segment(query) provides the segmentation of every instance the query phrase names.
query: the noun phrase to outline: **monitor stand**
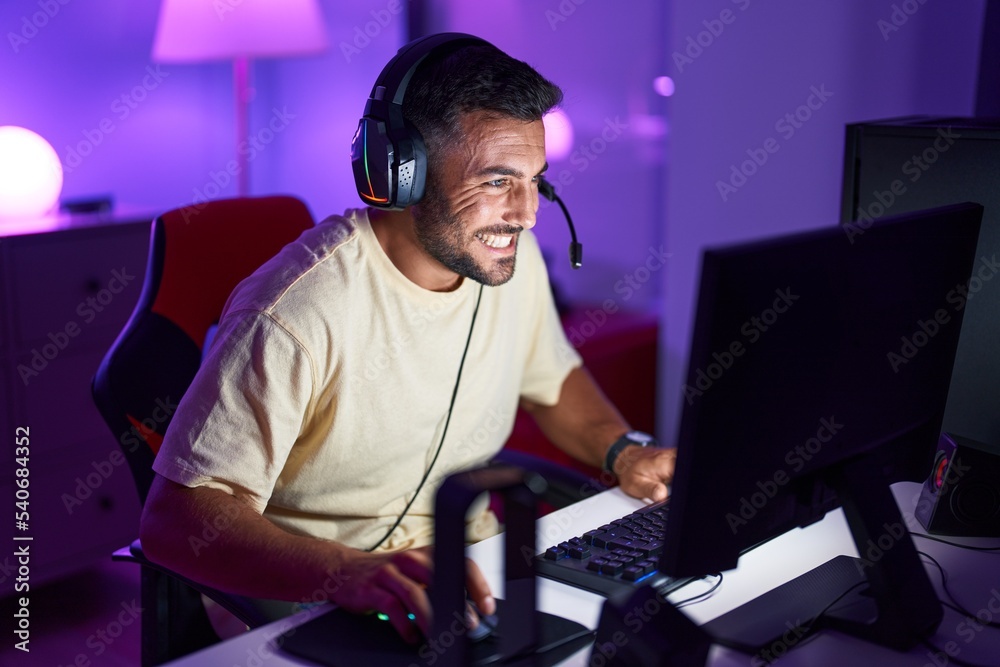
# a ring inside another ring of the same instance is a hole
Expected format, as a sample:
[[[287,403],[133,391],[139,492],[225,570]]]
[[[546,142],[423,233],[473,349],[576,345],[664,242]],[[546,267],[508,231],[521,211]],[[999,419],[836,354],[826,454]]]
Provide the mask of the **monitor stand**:
[[[935,631],[942,618],[942,607],[918,555],[885,477],[869,457],[861,457],[838,465],[828,473],[826,480],[837,493],[860,557],[839,556],[708,623],[703,627],[717,643],[771,660],[779,657],[817,630],[832,629],[901,651],[909,650]]]

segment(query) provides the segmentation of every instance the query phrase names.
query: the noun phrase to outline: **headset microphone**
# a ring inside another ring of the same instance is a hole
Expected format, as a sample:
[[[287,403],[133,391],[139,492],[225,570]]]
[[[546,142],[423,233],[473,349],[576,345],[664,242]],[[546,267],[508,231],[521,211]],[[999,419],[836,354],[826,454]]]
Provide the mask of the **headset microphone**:
[[[550,201],[555,201],[560,207],[567,221],[571,236],[571,242],[569,246],[569,255],[571,264],[574,269],[579,269],[582,264],[582,245],[578,242],[574,226],[568,211],[561,198],[556,194],[554,186],[541,176],[538,183],[539,193]]]

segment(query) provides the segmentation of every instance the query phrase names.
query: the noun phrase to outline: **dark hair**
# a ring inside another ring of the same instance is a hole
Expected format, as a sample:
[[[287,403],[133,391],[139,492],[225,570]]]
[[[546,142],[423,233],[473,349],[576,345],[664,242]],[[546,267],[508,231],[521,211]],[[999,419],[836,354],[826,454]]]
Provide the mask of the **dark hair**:
[[[460,115],[468,112],[483,111],[528,122],[538,120],[562,100],[562,91],[526,63],[512,58],[493,45],[476,45],[463,47],[439,57],[426,59],[416,70],[407,89],[403,104],[403,114],[420,132],[426,144],[430,162],[439,144],[458,137]]]

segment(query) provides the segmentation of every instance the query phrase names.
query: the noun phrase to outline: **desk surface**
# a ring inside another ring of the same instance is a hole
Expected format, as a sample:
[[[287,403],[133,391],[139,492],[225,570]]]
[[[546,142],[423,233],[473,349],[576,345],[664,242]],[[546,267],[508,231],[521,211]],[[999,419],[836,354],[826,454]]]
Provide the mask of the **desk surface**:
[[[683,607],[688,616],[700,625],[840,554],[858,556],[842,513],[839,509],[812,526],[787,533],[743,556],[737,569],[726,573],[724,583],[711,598]],[[967,609],[985,620],[1000,621],[1000,552],[974,552],[915,537],[916,548],[935,557],[947,571],[949,589]],[[845,664],[895,666],[912,665],[941,667],[954,663],[949,657],[922,646],[903,654],[827,630],[803,642],[775,663],[781,667],[841,667]],[[314,609],[255,630],[169,664],[175,667],[230,665],[304,666],[314,664],[284,654],[275,642],[282,633],[326,610]],[[589,530],[639,507],[640,503],[613,489],[541,518],[538,523],[538,544],[547,546]],[[978,626],[946,608],[944,619],[931,641],[954,657],[979,665],[1000,665],[1000,629]],[[595,629],[604,599],[598,595],[539,578],[539,609],[574,620]],[[478,563],[499,598],[503,596],[502,535],[469,547],[468,554]],[[920,485],[904,482],[892,488],[908,526],[914,534],[923,532],[913,515]],[[712,667],[763,664],[740,652],[714,645],[708,661]],[[676,591],[670,599],[683,600],[705,590],[706,583],[695,582]],[[586,648],[563,663],[568,666],[585,666],[590,648]],[[954,539],[959,543],[1000,547],[1000,540]],[[940,574],[928,564],[929,577],[942,598]]]

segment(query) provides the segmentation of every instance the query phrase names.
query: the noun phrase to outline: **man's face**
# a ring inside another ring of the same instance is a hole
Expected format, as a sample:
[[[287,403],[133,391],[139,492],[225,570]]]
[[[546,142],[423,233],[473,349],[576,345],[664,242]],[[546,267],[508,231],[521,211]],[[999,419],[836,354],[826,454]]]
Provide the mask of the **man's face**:
[[[525,122],[509,118],[491,117],[482,112],[472,112],[461,117],[461,139],[439,150],[435,179],[422,202],[414,208],[417,237],[428,254],[450,271],[489,286],[502,285],[513,276],[519,232],[534,226],[538,203],[537,179],[546,169],[542,121]]]

